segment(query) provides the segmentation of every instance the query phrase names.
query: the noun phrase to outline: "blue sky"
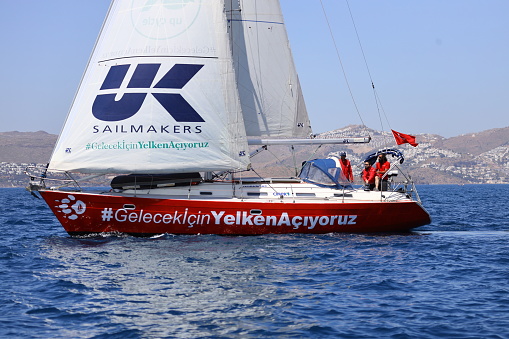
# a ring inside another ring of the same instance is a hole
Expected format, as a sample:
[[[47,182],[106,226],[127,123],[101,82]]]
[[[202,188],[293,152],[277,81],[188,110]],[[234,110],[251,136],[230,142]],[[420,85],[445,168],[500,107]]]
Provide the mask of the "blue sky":
[[[354,98],[364,122],[368,127],[386,130],[390,127],[404,133],[434,133],[447,137],[494,128],[509,126],[509,19],[509,0],[432,0],[420,1],[398,0],[349,0],[350,6],[373,80],[389,123],[383,118],[381,125],[370,82],[345,0],[323,0]],[[63,123],[105,15],[109,6],[109,0],[72,1],[68,0],[34,0],[16,1],[0,0],[0,96],[1,131],[45,131],[58,134]],[[315,132],[323,132],[348,125],[361,123],[345,83],[319,0],[281,0],[282,7],[307,106]]]

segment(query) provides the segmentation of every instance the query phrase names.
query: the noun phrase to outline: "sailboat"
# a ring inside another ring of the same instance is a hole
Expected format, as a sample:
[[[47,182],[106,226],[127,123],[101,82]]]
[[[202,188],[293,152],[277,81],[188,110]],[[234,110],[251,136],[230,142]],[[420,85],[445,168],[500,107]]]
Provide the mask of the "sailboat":
[[[337,158],[315,159],[304,163],[300,176],[288,178],[262,178],[249,176],[252,155],[272,145],[306,145],[368,143],[371,137],[324,139],[314,138],[289,44],[279,2],[275,0],[202,1],[198,0],[113,0],[67,117],[47,167],[41,175],[32,175],[28,189],[41,195],[70,236],[118,233],[140,236],[163,234],[196,234],[249,235],[295,233],[320,234],[334,232],[402,232],[430,223],[430,216],[424,208],[412,183],[396,189],[373,191],[353,187],[346,179]],[[74,173],[115,175],[108,190],[84,190],[73,178]],[[62,173],[71,179],[58,185],[51,179],[50,173]],[[250,145],[260,147],[250,154]]]

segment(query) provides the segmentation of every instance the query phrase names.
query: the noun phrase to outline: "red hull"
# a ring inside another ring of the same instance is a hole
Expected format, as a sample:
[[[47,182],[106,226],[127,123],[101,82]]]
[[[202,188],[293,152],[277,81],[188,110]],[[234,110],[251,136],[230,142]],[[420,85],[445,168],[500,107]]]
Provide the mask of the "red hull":
[[[429,214],[415,201],[354,203],[328,202],[321,203],[277,202],[256,202],[229,200],[222,201],[144,198],[54,191],[39,191],[69,235],[84,235],[88,234],[117,232],[140,236],[150,236],[156,234],[210,234],[233,235],[250,235],[296,233],[320,234],[334,232],[359,233],[390,232],[404,232],[431,222]]]

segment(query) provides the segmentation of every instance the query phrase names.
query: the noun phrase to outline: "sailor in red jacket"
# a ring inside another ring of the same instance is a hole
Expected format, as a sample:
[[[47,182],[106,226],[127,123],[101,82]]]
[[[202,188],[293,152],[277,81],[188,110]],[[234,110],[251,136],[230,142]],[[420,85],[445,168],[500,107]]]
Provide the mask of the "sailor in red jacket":
[[[388,175],[386,175],[387,172],[390,168],[390,163],[387,159],[385,154],[383,153],[382,153],[378,155],[378,161],[375,168],[376,170],[376,176],[375,180],[376,188],[381,191],[382,190],[386,190],[387,188]]]
[[[374,190],[375,186],[375,182],[376,172],[375,168],[371,166],[370,162],[366,161],[364,164],[364,168],[362,172],[362,180],[366,187],[366,191],[367,189],[371,190]]]
[[[346,152],[341,152],[340,155],[340,161],[342,172],[347,180],[350,182],[353,182],[354,180],[352,168],[349,160],[347,159],[346,158]]]

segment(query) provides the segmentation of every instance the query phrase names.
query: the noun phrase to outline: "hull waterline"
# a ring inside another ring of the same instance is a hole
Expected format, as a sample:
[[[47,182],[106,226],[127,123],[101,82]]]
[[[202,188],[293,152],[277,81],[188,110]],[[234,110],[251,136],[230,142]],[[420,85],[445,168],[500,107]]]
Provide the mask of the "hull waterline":
[[[319,234],[335,232],[353,233],[405,232],[430,223],[430,216],[420,204],[414,201],[374,202],[336,202],[248,201],[237,199],[211,200],[199,199],[174,199],[126,196],[44,190],[39,192],[70,236],[79,236],[103,233],[123,233],[138,236],[150,236],[158,234],[206,234],[229,235],[252,235],[298,233]]]

